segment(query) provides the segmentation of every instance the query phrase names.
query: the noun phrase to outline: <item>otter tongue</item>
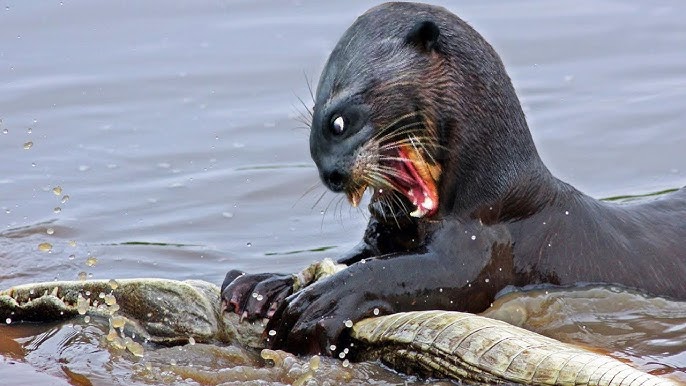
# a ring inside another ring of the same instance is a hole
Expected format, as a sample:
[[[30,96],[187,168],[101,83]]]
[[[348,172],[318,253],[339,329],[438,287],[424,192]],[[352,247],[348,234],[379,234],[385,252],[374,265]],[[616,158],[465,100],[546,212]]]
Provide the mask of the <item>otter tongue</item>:
[[[404,166],[411,176],[411,183],[406,192],[406,196],[411,200],[416,209],[410,213],[410,216],[420,218],[424,216],[435,209],[436,202],[432,197],[432,192],[418,172],[411,159],[410,153],[413,149],[403,149],[402,146],[399,150]]]

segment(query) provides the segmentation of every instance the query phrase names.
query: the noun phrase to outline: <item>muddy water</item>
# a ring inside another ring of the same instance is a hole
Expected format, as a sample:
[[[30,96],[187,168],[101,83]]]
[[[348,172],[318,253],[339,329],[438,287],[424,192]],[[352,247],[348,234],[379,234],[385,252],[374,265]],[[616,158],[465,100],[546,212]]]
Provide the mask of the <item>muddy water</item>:
[[[54,279],[147,277],[196,278],[219,283],[229,267],[251,271],[294,271],[315,260],[338,255],[358,242],[365,222],[363,213],[351,209],[336,196],[317,186],[316,171],[308,156],[307,131],[298,127],[299,97],[311,104],[306,79],[316,80],[327,55],[344,29],[372,3],[361,1],[341,3],[274,1],[257,2],[151,1],[122,4],[81,1],[0,2],[0,227],[0,287]],[[497,4],[469,1],[446,4],[484,34],[502,55],[523,101],[535,139],[545,161],[557,175],[597,197],[650,192],[685,185],[686,103],[686,3],[676,0],[647,3],[636,1],[531,1]],[[135,369],[135,360],[99,347],[97,325],[66,324],[44,328],[2,328],[0,371],[5,379],[80,383],[78,373],[98,384],[147,379]],[[572,336],[586,344],[603,347],[650,369],[682,374],[685,366],[684,315],[645,314],[639,323],[625,323],[611,301],[602,304],[613,317],[603,318],[588,342],[581,333]],[[356,375],[358,382],[371,378],[381,384],[399,382],[396,375],[372,364],[373,369]],[[555,335],[586,323],[570,315],[545,333]],[[73,367],[56,365],[65,354]],[[629,307],[651,307],[642,302],[627,302]],[[630,331],[617,340],[618,331]]]

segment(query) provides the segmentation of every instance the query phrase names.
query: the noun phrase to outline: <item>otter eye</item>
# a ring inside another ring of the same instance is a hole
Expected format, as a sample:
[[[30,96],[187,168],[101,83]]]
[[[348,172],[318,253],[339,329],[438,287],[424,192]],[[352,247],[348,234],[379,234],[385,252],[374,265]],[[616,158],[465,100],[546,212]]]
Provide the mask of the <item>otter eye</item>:
[[[331,129],[334,134],[339,135],[343,133],[345,129],[345,124],[344,120],[342,116],[338,116],[332,121],[331,125]]]

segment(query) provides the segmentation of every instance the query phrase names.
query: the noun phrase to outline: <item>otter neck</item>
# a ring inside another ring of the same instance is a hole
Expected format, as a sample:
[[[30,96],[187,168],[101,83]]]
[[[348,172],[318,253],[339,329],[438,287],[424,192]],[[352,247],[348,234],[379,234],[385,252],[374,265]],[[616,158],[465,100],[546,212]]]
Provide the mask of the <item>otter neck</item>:
[[[443,132],[453,134],[444,140],[453,149],[445,159],[447,165],[440,186],[441,213],[459,216],[473,216],[474,212],[486,207],[496,206],[502,208],[502,213],[517,217],[532,213],[546,205],[561,187],[560,183],[549,171],[540,158],[528,128],[524,115],[511,83],[500,87],[500,92],[494,95],[479,95],[477,100],[493,101],[487,104],[461,106],[459,116],[444,121],[447,126]]]

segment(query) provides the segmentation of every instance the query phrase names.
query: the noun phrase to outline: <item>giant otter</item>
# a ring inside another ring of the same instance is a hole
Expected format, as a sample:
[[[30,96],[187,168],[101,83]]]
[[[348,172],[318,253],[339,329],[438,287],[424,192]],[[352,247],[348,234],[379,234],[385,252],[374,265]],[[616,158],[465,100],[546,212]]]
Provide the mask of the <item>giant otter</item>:
[[[388,3],[371,9],[356,20],[333,49],[319,81],[311,125],[310,150],[324,184],[333,191],[345,193],[352,205],[357,205],[366,189],[372,190],[369,225],[359,246],[338,261],[349,267],[294,293],[291,275],[228,273],[223,286],[224,306],[250,319],[271,317],[267,329],[271,346],[299,353],[330,353],[345,344],[347,323],[377,314],[433,309],[483,312],[503,287],[534,284],[569,285],[580,282],[613,283],[658,295],[686,300],[686,189],[642,203],[619,204],[597,201],[554,177],[539,158],[516,93],[499,57],[492,47],[463,20],[441,7],[408,3]]]

